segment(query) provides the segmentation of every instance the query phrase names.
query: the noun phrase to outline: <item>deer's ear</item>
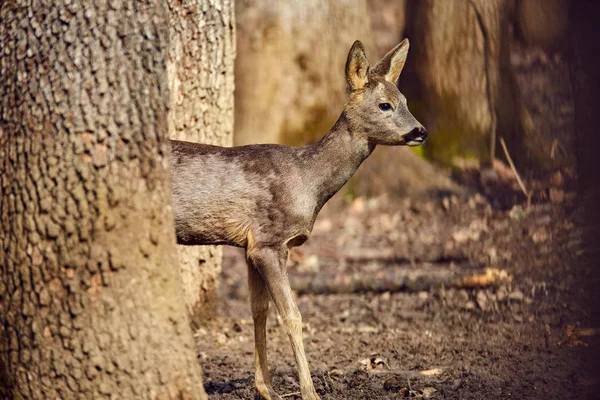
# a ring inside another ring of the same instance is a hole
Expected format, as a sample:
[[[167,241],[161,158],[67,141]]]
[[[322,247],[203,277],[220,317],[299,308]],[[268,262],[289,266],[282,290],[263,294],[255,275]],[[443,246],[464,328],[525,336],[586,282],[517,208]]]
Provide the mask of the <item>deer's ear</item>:
[[[346,78],[353,91],[362,88],[368,83],[369,67],[369,63],[365,53],[364,45],[358,40],[354,42],[354,43],[349,52],[345,68]]]
[[[390,82],[396,84],[396,83],[405,64],[409,47],[409,41],[407,38],[391,50],[377,63],[372,72],[374,75],[378,75]]]

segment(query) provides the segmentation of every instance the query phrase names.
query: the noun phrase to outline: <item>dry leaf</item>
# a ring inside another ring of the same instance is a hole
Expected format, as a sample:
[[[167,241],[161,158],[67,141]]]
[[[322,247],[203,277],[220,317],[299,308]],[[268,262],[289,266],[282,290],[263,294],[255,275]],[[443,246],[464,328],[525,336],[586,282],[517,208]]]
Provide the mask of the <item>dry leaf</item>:
[[[572,347],[581,346],[588,347],[588,344],[584,342],[579,338],[582,336],[593,336],[600,333],[600,329],[590,328],[578,328],[572,325],[568,325],[566,329],[566,339],[557,343],[557,346],[561,346],[565,343],[568,347]]]
[[[381,358],[377,357],[369,357],[371,358],[366,358],[359,361],[359,364],[361,364],[361,369],[368,371],[370,370],[388,368],[386,369],[390,369],[390,368],[386,361]]]
[[[420,374],[426,376],[430,376],[439,375],[443,373],[443,370],[440,368],[432,368],[434,369],[424,370],[420,371]]]
[[[510,218],[514,220],[520,220],[527,215],[527,212],[519,205],[515,205],[511,210],[509,213]]]
[[[458,287],[468,287],[466,288],[483,287],[488,286],[496,283],[503,282],[508,282],[512,281],[512,276],[509,275],[506,270],[502,270],[494,268],[486,268],[484,273],[465,277],[460,280],[457,284]]]
[[[549,190],[549,194],[550,200],[554,203],[561,203],[563,202],[565,197],[565,193],[563,190],[554,188],[550,188]]]
[[[437,393],[437,389],[430,387],[426,387],[422,389],[412,389],[404,387],[400,389],[399,394],[404,397],[417,398],[431,398],[436,391]]]

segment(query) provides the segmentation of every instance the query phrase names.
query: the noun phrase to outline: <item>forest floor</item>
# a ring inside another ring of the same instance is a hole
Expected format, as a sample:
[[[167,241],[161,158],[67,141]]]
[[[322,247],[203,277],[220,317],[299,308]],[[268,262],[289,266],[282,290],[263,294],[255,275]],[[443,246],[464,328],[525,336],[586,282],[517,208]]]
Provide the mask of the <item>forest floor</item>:
[[[288,265],[303,320],[305,346],[315,386],[323,399],[391,399],[407,397],[441,399],[600,399],[600,316],[597,311],[598,274],[579,261],[579,240],[574,219],[575,202],[569,169],[563,168],[541,180],[525,182],[535,192],[529,209],[510,169],[498,162],[494,179],[463,179],[469,190],[467,195],[438,194],[423,198],[358,198],[339,209],[326,209],[318,218],[310,241],[292,252]],[[205,387],[211,399],[252,399],[255,395],[253,384],[253,327],[250,311],[243,250],[226,247],[220,288],[218,316],[196,332],[199,358],[204,370]],[[533,85],[526,100],[537,125],[543,130],[566,124],[570,108],[555,103],[561,89],[547,64],[560,64],[560,60],[517,59],[520,80]],[[295,363],[289,343],[272,306],[267,327],[269,360],[275,391],[292,399],[300,399]],[[573,134],[567,130],[548,132],[563,143],[561,152],[572,155],[571,144],[559,136]],[[539,61],[544,73],[535,73]],[[564,111],[547,116],[558,108]]]

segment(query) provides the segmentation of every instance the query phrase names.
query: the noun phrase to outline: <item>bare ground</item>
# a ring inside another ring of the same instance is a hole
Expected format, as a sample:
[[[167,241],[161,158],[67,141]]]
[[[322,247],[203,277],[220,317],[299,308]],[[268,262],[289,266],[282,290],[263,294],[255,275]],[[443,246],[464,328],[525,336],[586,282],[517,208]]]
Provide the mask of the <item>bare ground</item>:
[[[342,278],[329,287],[330,294],[309,293],[297,297],[303,318],[306,350],[317,390],[324,399],[388,399],[408,397],[442,399],[600,399],[600,331],[585,330],[600,327],[598,272],[580,261],[580,242],[575,224],[575,200],[572,191],[572,147],[569,120],[572,116],[566,85],[566,68],[559,58],[516,54],[520,83],[527,88],[526,101],[541,134],[554,144],[558,171],[540,181],[527,181],[528,186],[535,189],[533,206],[528,210],[509,169],[498,164],[498,180],[465,180],[472,193],[464,198],[445,194],[424,199],[392,198],[359,199],[338,210],[326,210],[318,219],[311,240],[292,254],[289,264],[290,276],[309,278],[316,282],[334,277],[359,276],[368,281],[379,275],[397,271],[418,272],[424,281],[391,291],[372,290],[354,293]],[[239,249],[226,248],[219,300],[219,316],[196,333],[200,361],[203,366],[207,391],[212,399],[251,399],[256,395],[253,386],[253,332],[248,301],[244,255]],[[269,357],[275,391],[299,400],[299,389],[291,349],[272,309],[268,324]],[[506,273],[511,279],[468,286],[428,284],[427,271],[449,271],[454,274],[466,269],[483,272],[487,266]]]
[[[419,391],[436,389],[431,398],[452,399],[571,399],[596,398],[598,392],[599,336],[588,336],[567,335],[568,325],[581,328],[600,327],[592,300],[597,286],[591,271],[576,262],[577,236],[563,204],[547,203],[533,205],[529,212],[516,208],[509,210],[493,210],[481,196],[472,196],[469,201],[456,198],[425,201],[374,199],[365,202],[357,201],[346,210],[320,219],[312,238],[290,262],[290,275],[313,273],[317,279],[327,270],[348,274],[363,267],[366,274],[399,267],[421,269],[437,264],[449,268],[460,268],[462,264],[444,260],[465,259],[470,266],[493,267],[507,271],[513,281],[466,289],[437,287],[415,292],[302,295],[297,300],[304,319],[305,343],[317,389],[324,399],[381,399],[419,396]],[[217,399],[253,398],[254,393],[252,379],[253,357],[252,323],[248,304],[243,254],[236,249],[227,249],[223,274],[219,318],[196,334],[209,397]],[[274,386],[281,394],[298,392],[298,388],[291,350],[273,311],[268,326],[270,364],[273,369]],[[358,249],[379,250],[386,255],[390,248],[425,261],[433,253],[435,262],[424,261],[407,262],[404,256],[383,260],[344,260],[343,255]],[[341,256],[333,260],[319,257],[323,248],[335,249]]]

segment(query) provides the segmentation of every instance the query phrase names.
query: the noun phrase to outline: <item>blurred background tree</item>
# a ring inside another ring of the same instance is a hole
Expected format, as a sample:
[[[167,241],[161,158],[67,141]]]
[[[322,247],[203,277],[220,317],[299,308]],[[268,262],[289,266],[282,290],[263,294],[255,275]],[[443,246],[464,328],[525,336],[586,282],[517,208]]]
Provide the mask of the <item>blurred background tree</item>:
[[[590,277],[598,279],[598,262],[600,254],[599,240],[600,236],[600,177],[598,173],[598,157],[597,153],[598,135],[598,127],[600,123],[600,116],[598,109],[600,98],[600,34],[595,18],[589,16],[600,16],[600,2],[585,0],[570,3],[569,15],[571,28],[569,37],[570,41],[571,75],[574,93],[575,107],[575,130],[577,146],[578,196],[579,194],[578,221],[579,225],[582,229],[580,233],[582,240],[582,261],[587,267],[590,272]],[[600,318],[600,306],[595,302],[595,318]],[[587,283],[591,285],[594,280],[588,278]]]

